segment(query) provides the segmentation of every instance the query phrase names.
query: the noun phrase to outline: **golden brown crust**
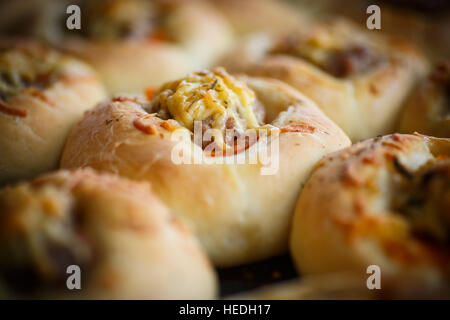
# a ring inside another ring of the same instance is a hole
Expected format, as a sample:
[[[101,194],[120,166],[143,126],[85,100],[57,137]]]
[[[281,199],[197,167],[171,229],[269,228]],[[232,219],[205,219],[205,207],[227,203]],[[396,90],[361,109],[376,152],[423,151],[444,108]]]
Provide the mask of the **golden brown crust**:
[[[134,299],[212,299],[216,293],[216,281],[213,269],[190,232],[178,221],[174,219],[168,210],[151,191],[148,184],[133,182],[106,174],[100,175],[89,169],[71,172],[62,171],[39,177],[29,182],[0,190],[0,230],[1,246],[0,272],[9,290],[9,296],[49,298]],[[81,290],[69,291],[66,287],[66,268],[70,265],[78,265],[81,269]],[[22,259],[18,258],[19,249]]]
[[[86,64],[33,43],[24,42],[20,43],[1,43],[0,62],[0,71],[2,78],[0,82],[0,185],[9,182],[32,177],[37,174],[57,168],[60,155],[66,138],[71,128],[81,117],[83,112],[101,100],[106,96],[102,85],[94,72]]]
[[[332,271],[351,270],[362,272],[371,264],[379,265],[384,274],[417,273],[425,276],[448,275],[450,256],[448,249],[449,223],[448,216],[450,168],[448,158],[450,154],[450,140],[418,135],[395,134],[364,141],[342,151],[329,155],[319,162],[299,198],[294,218],[291,240],[291,252],[300,271],[306,273],[319,273]]]
[[[407,101],[402,112],[400,119],[399,132],[410,133],[417,132],[438,137],[450,137],[450,59],[437,64],[433,72],[424,80],[416,88]]]
[[[175,164],[171,158],[172,148],[178,143],[171,140],[171,131],[166,129],[174,126],[188,130],[171,120],[163,120],[148,114],[143,108],[149,108],[149,102],[143,104],[137,103],[132,99],[121,99],[104,103],[88,113],[72,132],[61,160],[61,167],[68,168],[91,166],[100,170],[115,172],[133,179],[152,181],[155,190],[176,214],[191,224],[214,263],[220,266],[236,265],[268,257],[282,252],[286,249],[290,218],[296,197],[312,166],[325,154],[349,145],[346,135],[305,97],[280,81],[241,77],[241,81],[252,90],[265,108],[267,121],[274,127],[289,129],[279,134],[279,169],[272,175],[261,175],[264,161],[257,156],[256,163],[236,164],[237,158],[254,156],[259,148],[264,146],[258,142],[248,148],[230,156],[231,164]],[[201,147],[190,140],[181,144],[188,149],[195,147],[202,153]]]

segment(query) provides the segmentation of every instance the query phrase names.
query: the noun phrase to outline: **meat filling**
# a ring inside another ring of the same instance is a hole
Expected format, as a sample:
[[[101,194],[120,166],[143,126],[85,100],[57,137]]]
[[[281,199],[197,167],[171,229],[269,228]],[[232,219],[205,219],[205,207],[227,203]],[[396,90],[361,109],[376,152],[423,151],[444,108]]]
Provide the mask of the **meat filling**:
[[[327,72],[337,77],[341,78],[345,78],[365,73],[367,71],[376,64],[377,60],[375,55],[373,51],[369,48],[364,46],[356,45],[347,48],[344,50],[333,53],[330,56],[323,67]]]
[[[218,146],[223,149],[234,145],[236,140],[248,129],[257,129],[263,124],[264,114],[264,106],[257,100],[253,91],[248,88],[246,84],[234,78],[220,67],[212,71],[196,72],[182,79],[165,84],[155,95],[151,103],[150,112],[163,119],[174,119],[189,130],[194,131],[196,122],[200,122],[203,133],[209,130],[213,131],[213,142]],[[202,143],[204,148],[209,144]]]
[[[434,161],[429,163],[413,174],[408,174],[400,173],[404,178],[401,188],[401,196],[395,199],[394,204],[395,210],[408,218],[411,224],[413,233],[419,237],[440,245],[446,245],[450,244],[450,160]],[[407,170],[402,167],[399,171]],[[398,162],[398,166],[402,165]]]
[[[291,35],[281,40],[270,52],[273,54],[283,54],[295,56],[309,61],[325,71],[338,78],[347,78],[365,73],[378,63],[379,59],[376,53],[371,47],[364,43],[345,41],[342,43],[332,39],[331,34],[325,33],[313,34],[312,36],[298,35]]]

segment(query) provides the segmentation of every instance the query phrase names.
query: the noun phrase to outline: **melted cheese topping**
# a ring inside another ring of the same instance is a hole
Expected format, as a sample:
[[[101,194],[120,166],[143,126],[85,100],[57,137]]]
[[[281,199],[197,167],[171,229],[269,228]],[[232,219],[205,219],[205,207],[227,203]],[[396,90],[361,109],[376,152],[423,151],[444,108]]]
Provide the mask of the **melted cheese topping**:
[[[36,49],[14,49],[0,53],[0,99],[6,100],[8,98],[17,94],[24,89],[31,86],[37,87],[39,89],[44,89],[58,78],[58,71],[61,61],[61,57],[55,52]]]
[[[363,72],[376,63],[378,53],[373,50],[372,46],[363,35],[364,34],[356,31],[349,26],[339,23],[329,25],[327,24],[317,26],[311,30],[292,34],[278,42],[271,51],[271,53],[278,54],[286,54],[296,56],[308,60],[320,68],[336,76],[343,77],[349,76]]]
[[[215,139],[214,142],[223,148],[225,146],[224,137],[224,133],[226,129],[232,129],[238,132],[243,132],[247,129],[255,129],[261,126],[255,111],[256,100],[255,93],[242,82],[237,80],[230,75],[222,68],[218,68],[212,71],[196,72],[176,81],[166,83],[156,94],[152,101],[152,107],[154,111],[159,113],[160,116],[169,116],[174,119],[182,125],[192,131],[194,130],[194,121],[202,121],[208,128],[219,130],[221,135],[214,135]]]

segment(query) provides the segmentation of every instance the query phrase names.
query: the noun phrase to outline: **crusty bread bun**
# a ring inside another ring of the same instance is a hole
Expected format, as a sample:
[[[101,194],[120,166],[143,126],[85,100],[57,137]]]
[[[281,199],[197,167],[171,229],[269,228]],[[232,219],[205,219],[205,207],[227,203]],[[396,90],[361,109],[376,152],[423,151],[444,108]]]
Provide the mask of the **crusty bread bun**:
[[[233,72],[245,72],[251,75],[269,77],[283,80],[310,98],[355,141],[379,135],[393,132],[402,104],[416,82],[427,71],[427,63],[419,51],[406,42],[365,32],[357,26],[343,19],[332,19],[312,24],[311,26],[272,40],[272,45],[258,42],[249,42],[250,48],[238,48],[235,54],[226,58],[224,64]],[[267,52],[258,52],[258,48]],[[243,61],[248,62],[245,67]]]
[[[347,270],[364,272],[369,265],[379,265],[382,275],[416,275],[429,279],[438,279],[449,276],[450,256],[449,244],[450,235],[450,140],[419,135],[394,134],[364,141],[356,144],[351,147],[329,155],[319,162],[305,186],[299,198],[294,217],[290,246],[293,257],[299,271],[303,274],[333,272]]]
[[[65,6],[52,2],[48,3],[48,14],[40,16],[36,33],[61,48],[87,61],[98,71],[110,93],[141,93],[148,85],[160,85],[164,82],[183,75],[195,69],[208,67],[223,55],[229,48],[232,43],[232,34],[227,22],[206,0],[159,0],[155,1],[139,0],[85,0],[76,2],[80,7],[83,16],[81,30],[69,30],[60,24],[61,16],[66,18]]]
[[[437,65],[432,73],[425,80],[421,82],[408,99],[400,117],[399,132],[412,133],[416,131],[420,133],[440,137],[445,137],[450,138],[450,59]]]
[[[0,190],[0,275],[7,290],[7,297],[38,298],[128,299],[214,299],[216,292],[216,279],[214,269],[187,228],[174,218],[169,211],[152,192],[148,184],[132,182],[107,174],[98,174],[89,169],[71,172],[62,171],[38,177],[34,180]],[[79,266],[81,273],[81,290],[69,290],[66,285],[67,280],[73,272],[65,272],[70,265]]]
[[[212,0],[212,2],[224,15],[228,20],[235,31],[239,35],[264,32],[273,33],[284,32],[301,26],[309,21],[310,17],[305,11],[292,6],[285,1],[273,0]]]
[[[72,132],[65,147],[61,162],[62,168],[90,167],[116,173],[134,179],[151,181],[155,191],[176,214],[191,225],[214,263],[219,266],[232,266],[276,255],[286,250],[291,217],[298,194],[313,165],[326,153],[348,146],[350,142],[346,135],[308,99],[290,87],[278,81],[244,77],[236,79],[227,74],[222,68],[211,71],[203,71],[190,74],[184,78],[163,85],[150,101],[142,98],[118,96],[88,112]],[[187,161],[176,160],[180,150]]]
[[[65,140],[72,126],[80,119],[84,111],[106,97],[103,87],[95,73],[84,63],[33,43],[26,42],[20,43],[1,42],[0,47],[0,185],[10,182],[32,177],[37,174],[57,168]]]

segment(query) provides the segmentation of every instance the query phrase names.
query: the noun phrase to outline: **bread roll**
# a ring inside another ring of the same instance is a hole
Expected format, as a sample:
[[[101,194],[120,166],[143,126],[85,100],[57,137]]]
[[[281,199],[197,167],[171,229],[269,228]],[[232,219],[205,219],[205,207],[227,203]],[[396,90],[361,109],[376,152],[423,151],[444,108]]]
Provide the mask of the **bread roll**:
[[[225,53],[232,43],[232,33],[226,21],[207,1],[197,0],[160,0],[156,1],[138,0],[87,0],[78,2],[83,16],[81,29],[69,30],[60,24],[61,17],[66,18],[65,6],[54,2],[49,4],[48,14],[40,17],[37,34],[57,46],[87,61],[99,72],[109,92],[113,94],[122,93],[141,93],[147,85],[157,85],[196,69],[208,67]]]
[[[6,289],[6,298],[40,298],[111,299],[210,299],[216,296],[216,279],[214,270],[195,239],[186,227],[173,217],[165,205],[153,194],[148,184],[133,182],[106,174],[98,174],[91,170],[86,169],[73,172],[62,171],[39,177],[33,180],[0,190],[0,276]],[[75,274],[68,266],[78,266],[81,273],[80,289],[69,290],[66,283],[77,284],[68,277]]]
[[[66,145],[61,162],[63,168],[90,167],[116,173],[134,179],[151,181],[155,191],[174,212],[190,224],[215,264],[222,267],[242,264],[280,254],[286,250],[291,217],[298,194],[313,165],[326,153],[346,147],[351,143],[345,134],[308,99],[290,87],[278,81],[244,77],[234,78],[219,68],[212,71],[197,72],[162,86],[151,100],[135,97],[118,96],[87,113],[82,121],[74,128]],[[181,151],[184,161],[176,160]]]
[[[272,39],[272,45],[250,42],[251,49],[240,48],[232,55],[225,59],[225,64],[234,72],[244,71],[251,75],[275,78],[286,82],[310,98],[355,141],[394,132],[401,107],[414,85],[427,71],[427,62],[419,51],[407,42],[366,32],[344,19],[332,19],[312,24],[289,34]],[[243,61],[249,62],[245,67]],[[266,52],[258,52],[258,48]]]
[[[418,132],[424,134],[440,137],[450,137],[450,60],[438,64],[430,75],[418,85],[407,101],[401,115],[399,127],[399,132],[409,133]]]
[[[75,59],[65,56],[35,43],[27,42],[16,43],[8,42],[0,42],[0,185],[11,182],[32,177],[40,173],[57,168],[64,143],[71,128],[81,117],[84,111],[106,97],[103,87],[95,73],[85,64]]]
[[[363,273],[369,265],[379,265],[382,276],[391,275],[417,276],[432,281],[447,279],[449,274],[450,200],[450,140],[420,135],[394,134],[364,141],[356,144],[351,147],[329,155],[318,163],[299,198],[294,216],[290,247],[298,270],[304,274],[334,272],[350,270]]]

